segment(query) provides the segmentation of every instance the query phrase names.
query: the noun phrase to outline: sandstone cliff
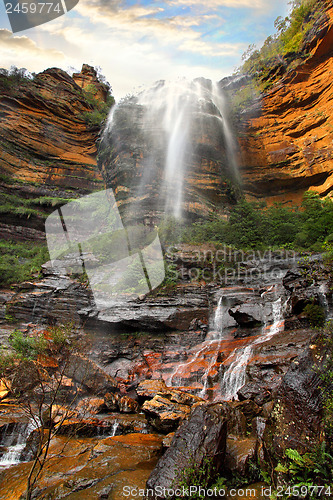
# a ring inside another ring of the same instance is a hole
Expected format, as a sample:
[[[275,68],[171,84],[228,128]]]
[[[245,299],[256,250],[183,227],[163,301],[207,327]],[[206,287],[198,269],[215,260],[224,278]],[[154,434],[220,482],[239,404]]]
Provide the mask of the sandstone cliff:
[[[43,238],[44,222],[45,216],[53,210],[58,198],[62,204],[70,199],[103,187],[103,182],[96,166],[96,140],[100,128],[88,126],[85,119],[85,113],[93,112],[93,105],[89,103],[84,92],[76,82],[84,81],[84,85],[93,84],[100,90],[96,98],[105,100],[105,85],[99,84],[94,69],[84,65],[82,74],[76,74],[74,79],[61,69],[51,68],[37,75],[32,79],[24,78],[18,74],[9,76],[1,75],[0,87],[0,135],[1,139],[0,168],[1,175],[0,188],[2,199],[0,215],[0,236],[5,238],[36,239]]]
[[[300,203],[303,193],[309,189],[325,196],[329,195],[333,188],[333,130],[331,118],[333,111],[333,9],[331,2],[327,2],[321,15],[305,41],[306,45],[307,58],[296,67],[287,71],[256,104],[243,113],[239,130],[239,138],[241,154],[240,162],[245,191],[250,199],[264,198],[270,203],[275,201]]]

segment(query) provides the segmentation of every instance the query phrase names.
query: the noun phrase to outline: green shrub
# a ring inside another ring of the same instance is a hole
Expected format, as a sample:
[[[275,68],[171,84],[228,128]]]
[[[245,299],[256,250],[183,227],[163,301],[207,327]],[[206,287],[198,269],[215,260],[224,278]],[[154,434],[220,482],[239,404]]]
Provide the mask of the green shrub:
[[[314,251],[322,251],[323,242],[333,233],[333,202],[329,199],[321,200],[317,194],[311,193],[306,193],[301,208],[288,207],[277,204],[268,208],[261,204],[248,202],[241,199],[231,210],[228,220],[213,217],[209,220],[203,220],[187,225],[181,221],[170,217],[161,222],[159,229],[159,234],[164,248],[179,243],[221,243],[244,249],[279,247],[302,249],[310,248]]]
[[[321,7],[325,4],[325,0],[293,0],[290,2],[291,8],[290,15],[284,18],[278,17],[275,22],[276,33],[268,37],[261,48],[257,49],[254,45],[250,45],[246,52],[242,55],[245,61],[239,71],[252,75],[263,91],[270,76],[270,72],[275,67],[281,65],[287,66],[297,59],[307,55],[302,53],[305,38],[307,34],[313,26],[316,19],[320,16],[322,11]]]
[[[320,327],[324,325],[325,321],[325,312],[322,306],[314,304],[309,304],[305,307],[304,311],[312,327]]]
[[[32,277],[40,271],[40,266],[49,260],[49,255],[45,244],[41,244],[28,242],[18,242],[4,241],[4,240],[0,242],[0,285],[3,286],[9,285],[13,283],[19,283]]]
[[[81,118],[85,121],[89,128],[99,128],[107,117],[111,109],[115,102],[114,97],[110,94],[108,94],[106,102],[102,102],[102,101],[96,98],[97,88],[93,85],[89,85],[82,91],[85,99],[92,109],[81,114]]]
[[[20,330],[15,330],[9,338],[9,343],[11,347],[14,351],[18,357],[26,359],[36,359],[39,354],[45,351],[47,344],[46,340],[43,335],[38,335],[31,337],[24,335]]]
[[[302,497],[311,498],[317,498],[317,492],[315,488],[311,492],[310,486],[323,486],[328,488],[331,482],[333,475],[333,457],[326,449],[325,441],[313,452],[301,454],[296,449],[286,449],[284,460],[278,464],[275,470],[283,474],[285,484],[290,487],[290,494],[285,489],[285,498],[296,497],[293,488],[298,488],[302,493]],[[303,495],[303,490],[306,494]]]

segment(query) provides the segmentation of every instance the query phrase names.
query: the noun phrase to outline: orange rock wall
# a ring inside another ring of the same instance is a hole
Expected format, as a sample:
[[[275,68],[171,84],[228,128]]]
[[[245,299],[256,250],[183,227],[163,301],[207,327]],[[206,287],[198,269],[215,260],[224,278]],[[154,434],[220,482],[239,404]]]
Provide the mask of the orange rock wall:
[[[333,185],[333,23],[333,7],[328,4],[321,26],[319,39],[313,40],[310,55],[307,61],[290,71],[263,96],[256,116],[248,114],[243,121],[240,129],[241,168],[245,191],[249,199],[265,198],[269,204],[276,201],[299,203],[305,191],[312,190],[323,196],[332,195]]]
[[[89,191],[97,187],[101,180],[96,167],[96,143],[97,131],[89,130],[81,115],[90,109],[82,96],[82,92],[71,77],[61,70],[52,68],[38,75],[34,82],[24,82],[16,92],[3,92],[0,96],[0,112],[1,116],[0,127],[1,146],[0,157],[0,169],[2,173],[24,181]]]

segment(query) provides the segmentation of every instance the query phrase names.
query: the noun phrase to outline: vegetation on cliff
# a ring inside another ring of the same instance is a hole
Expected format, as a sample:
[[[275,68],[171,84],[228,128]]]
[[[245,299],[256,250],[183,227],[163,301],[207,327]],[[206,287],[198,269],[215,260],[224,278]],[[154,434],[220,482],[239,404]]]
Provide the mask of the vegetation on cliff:
[[[178,222],[174,219],[168,219],[160,225],[160,235],[165,245],[182,242],[200,244],[209,242],[232,245],[237,248],[249,249],[259,248],[280,247],[301,250],[321,251],[325,241],[330,242],[333,238],[333,202],[330,198],[322,200],[318,195],[310,192],[305,195],[302,205],[301,210],[297,207],[292,208],[277,204],[267,208],[264,204],[241,201],[232,209],[228,220],[218,218],[205,221],[196,222],[190,225]]]
[[[323,7],[327,4],[326,0],[292,0],[290,3],[291,7],[291,11],[289,15],[284,18],[278,17],[275,22],[276,33],[267,37],[262,47],[258,49],[252,44],[243,55],[244,65],[238,70],[243,73],[247,73],[253,76],[259,81],[263,82],[272,77],[271,72],[275,70],[280,66],[286,67],[298,59],[303,59],[307,57],[307,47],[306,43],[307,35],[313,27],[316,21],[323,12]]]
[[[259,98],[261,94],[271,87],[277,79],[282,77],[287,71],[297,66],[308,57],[312,39],[316,37],[316,30],[327,4],[327,0],[290,0],[290,14],[284,18],[278,17],[274,24],[276,32],[266,38],[261,48],[257,48],[254,44],[249,45],[242,57],[244,62],[237,70],[237,74],[246,75],[250,78],[243,80],[241,86],[235,90],[228,91],[233,109],[233,115],[237,116],[242,111],[252,104],[255,98]]]

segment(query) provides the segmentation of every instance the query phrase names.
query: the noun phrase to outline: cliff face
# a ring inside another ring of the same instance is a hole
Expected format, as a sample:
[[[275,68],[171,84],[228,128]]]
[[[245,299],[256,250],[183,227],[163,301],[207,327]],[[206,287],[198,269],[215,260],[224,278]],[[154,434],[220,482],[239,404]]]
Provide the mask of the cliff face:
[[[256,107],[244,114],[240,129],[241,167],[245,190],[249,198],[264,198],[270,203],[275,201],[299,203],[305,191],[309,189],[318,193],[322,196],[328,195],[333,190],[333,128],[331,119],[333,111],[333,7],[329,3],[307,40],[309,55],[307,60],[289,72],[266,93]]]
[[[0,215],[0,236],[7,238],[37,239],[43,236],[25,229],[28,228],[43,232],[45,215],[54,209],[58,198],[64,203],[68,199],[85,194],[104,186],[96,165],[96,143],[98,128],[89,128],[85,120],[85,114],[93,110],[81,89],[69,75],[62,70],[51,68],[35,76],[33,80],[2,75],[0,83],[0,140],[1,144],[0,159],[0,189],[3,200]],[[87,74],[87,67],[84,67],[84,81],[96,85],[96,74]],[[104,91],[101,84],[101,100]],[[79,79],[80,73],[75,78]]]

